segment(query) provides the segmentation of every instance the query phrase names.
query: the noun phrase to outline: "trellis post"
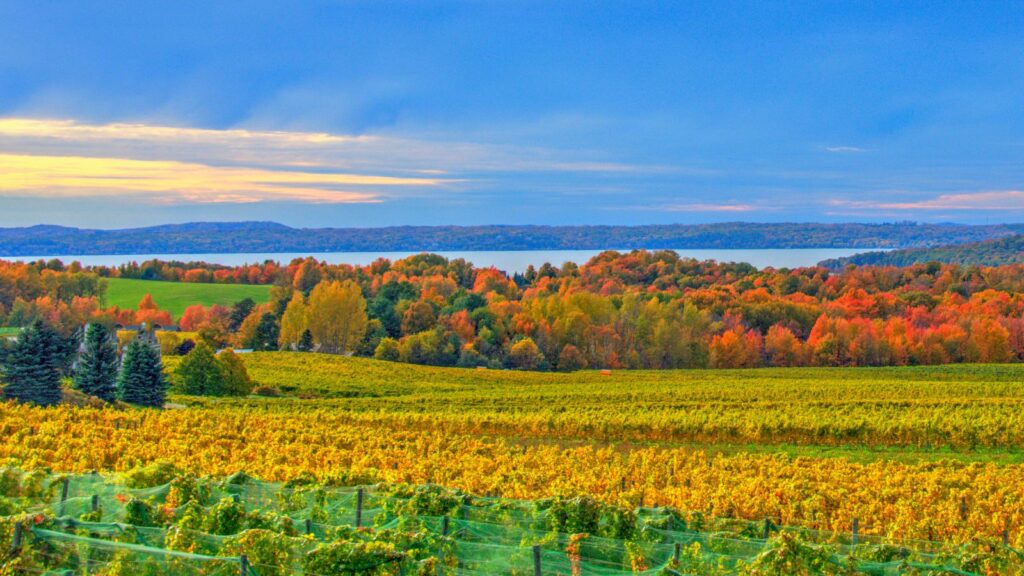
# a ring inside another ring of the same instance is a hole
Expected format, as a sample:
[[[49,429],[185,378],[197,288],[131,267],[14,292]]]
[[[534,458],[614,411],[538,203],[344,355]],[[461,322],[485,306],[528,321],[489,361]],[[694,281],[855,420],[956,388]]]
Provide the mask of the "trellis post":
[[[533,550],[534,576],[541,576],[542,572],[541,565],[541,547],[538,545],[534,545]]]
[[[63,480],[62,487],[60,506],[60,515],[63,516],[65,508],[65,503],[68,497],[69,491],[70,480],[66,475]]]
[[[23,524],[19,522],[14,524],[13,529],[13,533],[10,554],[12,556],[17,556],[20,552],[22,544],[23,530]]]
[[[364,491],[362,487],[357,490],[356,515],[355,524],[357,528],[361,527],[362,521],[362,517],[364,497]]]

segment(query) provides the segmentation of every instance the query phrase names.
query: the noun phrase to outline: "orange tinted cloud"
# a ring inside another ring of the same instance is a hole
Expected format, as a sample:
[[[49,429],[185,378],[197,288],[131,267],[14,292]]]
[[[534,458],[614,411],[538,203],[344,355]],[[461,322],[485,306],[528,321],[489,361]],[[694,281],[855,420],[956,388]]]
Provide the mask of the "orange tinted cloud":
[[[141,196],[161,203],[188,202],[212,203],[225,202],[252,202],[284,200],[324,203],[354,203],[379,201],[379,194],[372,189],[380,187],[436,186],[443,181],[433,178],[413,178],[352,174],[278,170],[244,167],[227,167],[180,161],[11,154],[0,154],[0,195],[25,195],[57,197],[77,197],[103,195]]]

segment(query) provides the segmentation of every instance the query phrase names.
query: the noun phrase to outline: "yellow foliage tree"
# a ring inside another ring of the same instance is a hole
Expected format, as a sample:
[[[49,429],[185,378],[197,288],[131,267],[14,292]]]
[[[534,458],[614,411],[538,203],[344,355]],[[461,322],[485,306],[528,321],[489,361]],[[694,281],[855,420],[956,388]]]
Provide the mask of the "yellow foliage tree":
[[[368,322],[366,303],[359,285],[349,280],[344,282],[322,282],[316,286],[310,294],[307,313],[308,327],[312,334],[315,343],[319,345],[321,351],[335,353],[345,353],[354,350],[366,333]]]
[[[299,341],[303,333],[308,327],[308,313],[306,299],[301,292],[295,291],[286,308],[280,321],[279,345],[283,348],[287,348]]]

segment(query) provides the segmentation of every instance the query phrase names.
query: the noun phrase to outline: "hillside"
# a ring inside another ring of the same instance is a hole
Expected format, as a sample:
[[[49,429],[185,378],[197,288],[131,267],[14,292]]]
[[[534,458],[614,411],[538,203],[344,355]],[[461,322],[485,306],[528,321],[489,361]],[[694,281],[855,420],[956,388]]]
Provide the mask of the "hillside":
[[[822,265],[835,269],[839,269],[851,264],[860,265],[905,266],[920,263],[937,262],[966,265],[978,265],[993,266],[1007,264],[1024,263],[1024,234],[1015,236],[965,244],[955,244],[936,247],[903,249],[886,252],[870,252],[843,258],[824,261]]]
[[[753,223],[742,222],[689,225],[605,226],[408,226],[380,228],[339,228],[299,229],[268,222],[243,222],[235,223],[192,223],[120,230],[103,230],[45,226],[0,229],[0,256],[36,256],[126,254],[170,254],[275,252],[506,250],[641,248],[697,249],[808,248],[894,248],[936,246],[941,244],[974,242],[1024,233],[1024,224],[983,226],[901,223],[875,224]]]

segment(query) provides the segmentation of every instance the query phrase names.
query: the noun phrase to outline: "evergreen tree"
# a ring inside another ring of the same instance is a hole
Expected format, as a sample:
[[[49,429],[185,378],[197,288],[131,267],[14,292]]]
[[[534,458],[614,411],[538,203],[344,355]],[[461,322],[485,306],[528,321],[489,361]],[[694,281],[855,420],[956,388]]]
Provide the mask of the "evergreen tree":
[[[253,310],[256,306],[256,302],[249,297],[235,303],[231,310],[229,318],[229,328],[232,332],[237,331],[240,326]]]
[[[94,323],[88,325],[85,335],[84,349],[80,355],[77,367],[74,374],[74,384],[76,388],[84,393],[100,398],[108,402],[116,400],[117,390],[116,384],[118,373],[118,366],[117,345],[110,331],[104,325]]]
[[[264,313],[261,317],[250,344],[251,349],[262,351],[267,351],[278,350],[279,328],[277,317],[270,313]]]
[[[184,357],[175,371],[178,388],[182,394],[219,396],[227,394],[224,371],[217,359],[213,350],[205,342],[200,342],[189,354]]]
[[[308,352],[312,350],[314,345],[312,332],[307,328],[302,334],[297,346],[298,351]]]
[[[150,344],[140,340],[134,340],[127,347],[123,356],[121,370],[117,383],[119,399],[127,403],[143,406],[154,407],[163,407],[167,386],[164,376],[161,358],[158,350]]]
[[[59,335],[41,320],[37,320],[32,326],[22,331],[16,342],[8,351],[4,360],[4,376],[7,384],[3,391],[7,397],[23,402],[31,402],[42,405],[56,405],[62,400],[61,376],[60,371],[65,349],[64,343]]]

